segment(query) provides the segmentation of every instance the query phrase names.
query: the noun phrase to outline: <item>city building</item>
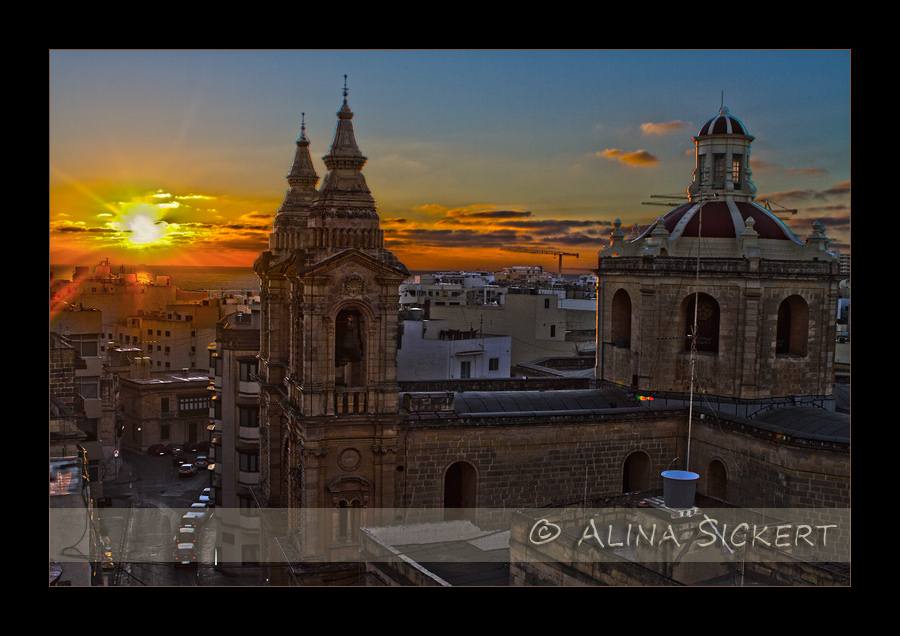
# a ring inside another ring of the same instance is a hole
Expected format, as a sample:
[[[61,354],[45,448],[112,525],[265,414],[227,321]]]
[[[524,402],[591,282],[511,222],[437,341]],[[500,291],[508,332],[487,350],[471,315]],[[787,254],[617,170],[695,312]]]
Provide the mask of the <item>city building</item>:
[[[105,585],[112,565],[112,549],[109,536],[100,524],[91,522],[94,517],[96,496],[92,491],[92,481],[89,475],[84,448],[76,446],[64,454],[56,455],[52,446],[49,461],[49,553],[51,557],[49,564],[49,586],[78,586]],[[80,555],[77,559],[69,558],[53,559],[53,555]]]
[[[49,386],[50,418],[49,439],[51,456],[69,456],[88,439],[90,426],[84,410],[84,401],[80,396],[78,382],[76,374],[87,366],[74,346],[63,336],[51,331],[49,345]]]
[[[230,314],[219,320],[215,342],[209,346],[210,376],[213,383],[213,400],[210,415],[212,437],[210,453],[212,468],[211,499],[217,508],[216,525],[216,550],[217,566],[222,569],[244,568],[259,562],[259,519],[251,490],[258,485],[260,474],[258,353],[260,341],[260,314],[258,302],[249,311]]]
[[[131,378],[134,374],[166,376],[188,369],[193,374],[206,373],[208,369],[207,346],[216,339],[216,324],[222,317],[234,312],[248,311],[251,304],[259,300],[250,293],[211,297],[205,292],[184,291],[172,284],[171,277],[129,273],[122,267],[118,273],[113,272],[107,259],[92,268],[76,267],[71,280],[50,280],[50,331],[63,337],[80,361],[73,378],[79,411],[77,427],[83,432],[88,466],[95,481],[94,495],[102,498],[102,478],[114,472],[117,462],[115,455],[124,428],[119,399],[120,378]],[[179,438],[180,432],[174,431],[173,442],[190,441],[191,437]],[[125,445],[146,447],[150,442],[137,443],[132,440]],[[198,432],[184,431],[190,436]],[[51,381],[51,407],[53,386]]]
[[[431,319],[442,319],[447,321],[452,329],[482,331],[510,336],[512,345],[511,364],[515,366],[540,358],[551,356],[577,355],[584,351],[592,351],[595,345],[596,307],[593,302],[560,298],[559,294],[533,287],[510,287],[505,290],[503,304],[471,305],[463,304],[456,306],[429,304],[428,314]]]
[[[132,364],[132,377],[119,377],[119,401],[122,419],[122,431],[118,441],[120,448],[146,453],[151,446],[197,442],[208,446],[210,441],[209,418],[213,395],[208,370],[196,371],[184,369],[180,372],[162,375],[151,375],[149,360],[142,358]]]
[[[492,335],[473,330],[462,331],[450,329],[447,320],[427,320],[420,317],[412,320],[403,320],[401,324],[400,342],[397,353],[398,381],[506,378],[510,377],[511,359],[511,336]]]
[[[688,203],[663,216],[645,232],[626,239],[619,224],[598,259],[595,375],[591,388],[562,390],[528,390],[528,382],[502,390],[399,390],[397,361],[399,286],[409,277],[405,267],[384,248],[374,198],[366,185],[345,89],[331,148],[324,158],[328,171],[318,191],[304,123],[288,180],[290,187],[275,218],[269,245],[253,266],[260,279],[259,426],[260,476],[253,493],[262,517],[259,559],[271,584],[446,584],[445,576],[427,576],[446,556],[439,549],[477,549],[485,562],[505,563],[508,584],[695,584],[752,579],[760,584],[846,584],[849,561],[839,553],[796,554],[778,564],[778,547],[758,561],[683,568],[673,562],[644,563],[641,553],[578,564],[558,544],[532,543],[522,531],[535,517],[605,506],[636,522],[657,515],[695,529],[706,507],[804,509],[838,515],[850,507],[849,416],[835,407],[834,369],[839,263],[818,223],[804,240],[793,235],[774,215],[754,203],[749,154],[751,138],[743,124],[723,110],[695,136],[697,159]],[[567,322],[554,294],[506,294],[505,309],[521,299],[513,313],[530,333],[527,340],[565,350]],[[674,466],[692,475],[697,492],[686,507],[668,503],[663,475]],[[461,329],[500,331],[486,312],[468,317]],[[506,527],[489,516],[496,510],[522,512]],[[848,541],[850,527],[838,526],[832,537],[840,547]]]

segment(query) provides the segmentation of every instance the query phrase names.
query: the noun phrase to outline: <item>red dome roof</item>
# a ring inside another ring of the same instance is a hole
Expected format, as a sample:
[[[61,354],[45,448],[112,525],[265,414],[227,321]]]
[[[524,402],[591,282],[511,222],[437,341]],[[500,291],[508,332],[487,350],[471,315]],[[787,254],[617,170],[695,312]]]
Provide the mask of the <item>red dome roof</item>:
[[[727,108],[723,107],[719,110],[719,114],[707,122],[700,130],[697,136],[728,134],[750,136],[745,126],[736,118],[730,115]]]
[[[797,237],[776,217],[771,212],[752,202],[742,201],[709,201],[704,203],[690,202],[682,205],[665,214],[661,219],[663,225],[673,239],[681,237],[696,237],[701,234],[703,238],[736,238],[744,230],[744,223],[749,217],[754,219],[754,229],[761,239],[769,239],[798,241]],[[657,223],[653,223],[642,236],[649,236],[650,232],[656,227]],[[699,212],[702,207],[702,226]]]

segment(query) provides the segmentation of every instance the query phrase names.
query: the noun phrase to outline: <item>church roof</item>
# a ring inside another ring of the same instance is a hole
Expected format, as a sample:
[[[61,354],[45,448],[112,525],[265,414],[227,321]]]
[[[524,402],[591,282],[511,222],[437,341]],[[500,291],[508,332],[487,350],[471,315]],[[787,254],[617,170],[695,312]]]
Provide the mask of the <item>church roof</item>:
[[[729,238],[733,239],[739,237],[744,230],[747,219],[753,219],[753,228],[761,239],[787,240],[802,243],[784,223],[768,210],[752,201],[713,200],[689,202],[675,208],[664,215],[644,232],[641,238],[648,236],[661,223],[669,233],[672,240],[682,237]],[[699,213],[702,208],[702,219]]]
[[[757,428],[778,432],[793,437],[830,442],[848,443],[850,438],[850,418],[849,414],[835,412],[811,406],[793,406],[774,409],[749,421]]]
[[[717,115],[703,125],[697,135],[699,137],[710,135],[731,134],[752,137],[747,130],[743,123],[735,117],[731,115],[726,107],[722,107]]]
[[[487,417],[512,414],[530,416],[565,415],[587,414],[601,410],[622,409],[632,411],[636,408],[649,411],[669,410],[683,408],[687,406],[663,400],[658,406],[651,402],[642,407],[628,391],[616,388],[537,391],[464,391],[454,393],[453,411],[456,416],[467,417]],[[754,417],[743,417],[712,409],[708,410],[709,414],[751,426],[760,430],[792,438],[842,444],[849,444],[850,430],[850,415],[813,406],[777,406]]]
[[[610,409],[621,407],[634,407],[635,403],[628,400],[620,390],[556,390],[554,391],[506,391],[502,392],[482,391],[469,391],[456,393],[454,403],[454,411],[459,414],[528,413],[558,411],[565,412]]]

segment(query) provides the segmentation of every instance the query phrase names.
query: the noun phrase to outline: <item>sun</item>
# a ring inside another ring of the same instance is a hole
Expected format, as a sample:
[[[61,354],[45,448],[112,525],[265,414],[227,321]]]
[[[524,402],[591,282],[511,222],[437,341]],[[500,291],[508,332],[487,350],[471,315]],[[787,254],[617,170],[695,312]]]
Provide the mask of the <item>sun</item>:
[[[133,246],[146,247],[164,245],[168,243],[167,238],[168,224],[163,220],[164,210],[155,205],[146,203],[131,205],[122,211],[118,224],[120,228],[127,232],[128,240]]]

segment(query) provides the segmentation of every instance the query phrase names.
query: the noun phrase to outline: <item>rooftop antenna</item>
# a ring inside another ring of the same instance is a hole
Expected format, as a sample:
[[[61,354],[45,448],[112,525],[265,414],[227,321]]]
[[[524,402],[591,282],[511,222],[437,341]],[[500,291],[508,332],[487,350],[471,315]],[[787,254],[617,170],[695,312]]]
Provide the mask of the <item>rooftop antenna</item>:
[[[695,377],[696,351],[698,324],[699,290],[700,288],[700,259],[702,232],[702,214],[703,206],[701,205],[698,211],[698,231],[695,287],[694,312],[691,339],[690,374],[689,406],[688,429],[685,466],[685,470],[690,471],[690,451],[692,428],[694,386]]]
[[[344,82],[343,93],[344,101],[346,104],[347,95],[348,97],[347,78],[347,74],[344,74]]]

